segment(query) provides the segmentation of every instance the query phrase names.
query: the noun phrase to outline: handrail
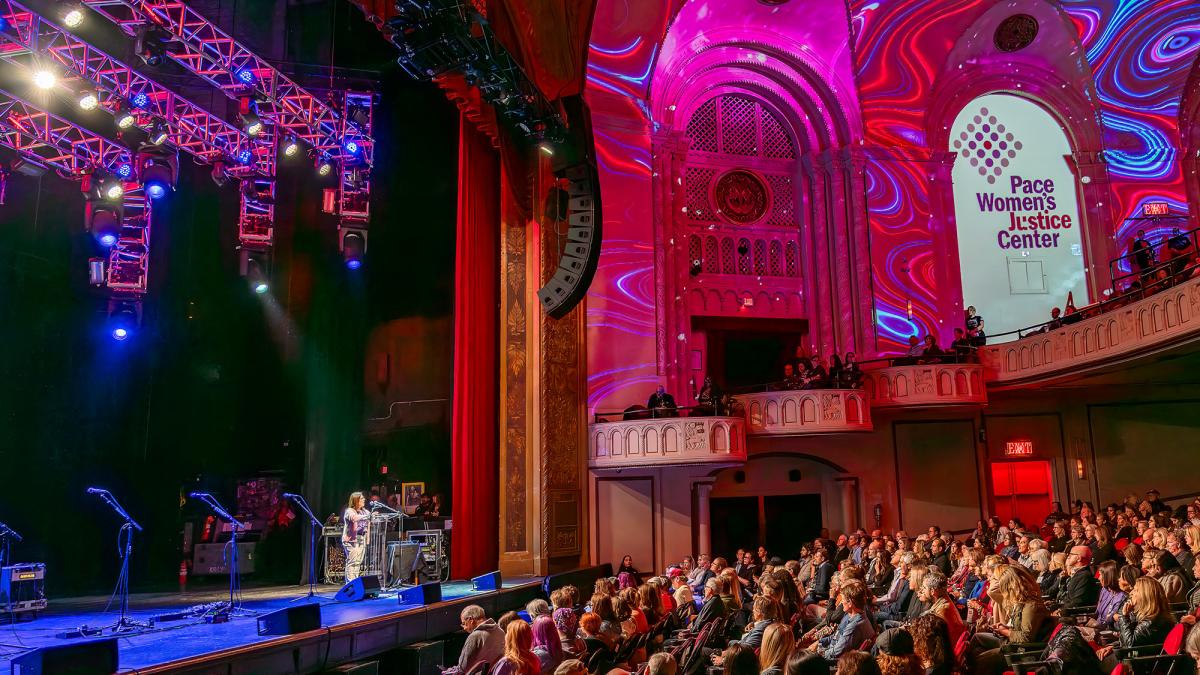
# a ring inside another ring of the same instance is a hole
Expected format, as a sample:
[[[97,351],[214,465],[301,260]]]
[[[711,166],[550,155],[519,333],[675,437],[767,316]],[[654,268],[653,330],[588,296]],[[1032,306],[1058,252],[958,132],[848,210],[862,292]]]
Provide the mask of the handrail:
[[[1139,252],[1131,252],[1119,256],[1110,261],[1110,277],[1112,281],[1112,288],[1115,293],[1117,286],[1117,282],[1132,276],[1140,275],[1145,270],[1141,270],[1122,275],[1118,274],[1119,263],[1128,259],[1136,258]],[[1197,246],[1200,242],[1197,238],[1200,228],[1194,228],[1166,238],[1156,244],[1150,244],[1151,255],[1157,257],[1159,250],[1169,244],[1172,239],[1182,236],[1191,236],[1193,246]],[[1156,224],[1162,220],[1175,220],[1185,222],[1189,221],[1188,216],[1177,214],[1167,216],[1143,218],[1133,218],[1128,220],[1148,220]]]

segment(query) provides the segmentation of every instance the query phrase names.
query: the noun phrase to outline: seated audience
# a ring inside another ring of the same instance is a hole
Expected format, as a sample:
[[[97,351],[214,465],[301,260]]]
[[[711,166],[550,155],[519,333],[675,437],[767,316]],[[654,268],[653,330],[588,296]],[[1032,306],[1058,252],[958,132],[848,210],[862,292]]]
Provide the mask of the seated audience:
[[[494,665],[504,653],[506,636],[494,620],[488,619],[483,608],[477,605],[469,605],[460,612],[460,625],[468,635],[459,657],[455,672],[452,668],[449,672],[467,673],[479,663],[484,662]]]
[[[1086,545],[1076,545],[1070,549],[1065,561],[1064,578],[1060,583],[1060,589],[1057,596],[1057,604],[1060,612],[1066,612],[1077,608],[1095,606],[1099,597],[1099,584],[1090,569],[1091,551]]]
[[[829,387],[828,374],[820,356],[815,354],[811,360],[811,366],[804,376],[803,381],[803,389],[820,389]]]
[[[988,592],[993,602],[993,620],[982,625],[988,630],[980,630],[971,638],[970,653],[975,675],[995,675],[1006,671],[1006,664],[1000,648],[1007,642],[1020,643],[1039,642],[1049,626],[1047,609],[1041,597],[1040,589],[1031,573],[1021,566],[1001,564],[993,572]]]
[[[833,564],[827,560],[827,553],[824,548],[817,548],[812,556],[812,575],[807,594],[803,601],[805,605],[813,604],[829,598],[829,589],[834,569]]]
[[[823,658],[811,651],[797,649],[792,652],[788,659],[785,670],[785,675],[829,675],[829,664]]]
[[[842,374],[842,386],[846,388],[860,388],[862,385],[863,374],[861,369],[855,358],[855,352],[847,352],[843,361]]]
[[[953,653],[947,624],[939,617],[933,614],[925,614],[911,621],[908,627],[913,639],[914,651],[921,662],[925,675],[950,675],[954,667]]]
[[[924,675],[925,671],[919,657],[915,654],[913,636],[904,628],[892,628],[881,633],[876,640],[875,645],[876,661],[883,675]]]
[[[588,670],[586,665],[583,661],[576,659],[568,659],[559,665],[557,669],[553,671],[553,675],[588,675]]]
[[[561,639],[553,619],[547,615],[542,615],[533,621],[532,628],[532,651],[539,661],[541,672],[548,673],[553,672],[564,659],[564,653]]]
[[[1159,550],[1153,552],[1144,559],[1144,566],[1147,575],[1157,580],[1166,594],[1168,603],[1183,602],[1186,583],[1177,560],[1167,550]]]
[[[715,619],[724,617],[727,613],[727,607],[721,596],[728,583],[723,577],[715,577],[706,582],[704,590],[704,601],[698,613],[692,623],[693,630],[697,630],[704,625]]]
[[[879,667],[875,660],[868,653],[860,651],[849,651],[838,659],[835,675],[882,675]]]
[[[735,644],[725,649],[721,657],[723,671],[723,675],[760,675],[758,658],[753,649],[740,644]]]
[[[925,577],[922,583],[921,590],[922,599],[931,604],[926,613],[938,616],[947,624],[951,644],[957,644],[958,637],[967,629],[952,599],[948,594],[946,577],[939,571],[930,571]]]
[[[794,367],[791,363],[784,364],[783,376],[781,384],[782,388],[786,390],[797,390],[802,388],[803,380],[797,374]]]
[[[923,364],[934,364],[941,363],[944,355],[943,350],[937,345],[936,336],[931,333],[926,335],[918,363]]]
[[[531,623],[541,616],[550,616],[551,612],[549,604],[546,600],[538,598],[527,603],[525,609]]]
[[[506,630],[503,655],[491,670],[491,675],[539,675],[541,671],[540,661],[532,650],[532,633],[530,625],[521,620],[511,621]]]
[[[653,417],[661,417],[674,416],[677,406],[674,397],[666,391],[664,385],[659,385],[653,393],[648,397],[647,407],[651,412]]]
[[[1119,647],[1128,648],[1142,646],[1152,646],[1145,655],[1157,653],[1167,634],[1176,622],[1160,582],[1149,577],[1141,577],[1137,581],[1121,611],[1112,616],[1119,633]],[[1114,645],[1103,647],[1096,652],[1109,671],[1116,666],[1117,660],[1114,654]]]
[[[678,665],[675,659],[670,653],[661,652],[653,655],[649,658],[646,671],[646,675],[676,675],[677,671]]]
[[[567,658],[579,658],[587,654],[587,648],[583,641],[578,635],[579,622],[574,611],[566,607],[560,607],[554,611],[552,620],[558,632],[563,654]]]
[[[869,598],[865,584],[857,580],[850,580],[841,587],[841,607],[844,613],[834,634],[818,641],[812,649],[828,660],[836,660],[845,652],[856,649],[865,641],[874,637],[875,631],[870,620],[863,612],[868,606]]]
[[[784,675],[784,671],[788,657],[794,647],[794,640],[791,627],[783,623],[776,622],[770,624],[765,631],[759,651],[759,661],[760,675]]]

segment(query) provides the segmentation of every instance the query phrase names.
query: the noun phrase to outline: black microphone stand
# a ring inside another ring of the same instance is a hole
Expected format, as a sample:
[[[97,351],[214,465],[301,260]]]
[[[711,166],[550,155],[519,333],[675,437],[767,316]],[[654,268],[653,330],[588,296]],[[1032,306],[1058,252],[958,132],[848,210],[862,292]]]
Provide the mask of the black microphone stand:
[[[242,610],[240,603],[240,573],[238,561],[238,535],[246,527],[219,504],[211,494],[200,492],[193,492],[189,495],[203,502],[219,517],[229,522],[231,526],[231,539],[229,543],[229,554],[226,558],[230,577],[228,610],[230,615],[241,613],[254,615],[258,613]]]
[[[118,533],[118,552],[121,558],[121,567],[115,592],[120,598],[120,614],[116,623],[103,629],[117,634],[133,632],[153,627],[153,623],[136,621],[128,616],[130,587],[129,578],[130,560],[132,553],[133,530],[140,532],[144,529],[130,516],[109,491],[101,488],[89,488],[88,492],[100,496],[124,521]]]
[[[10,548],[11,540],[23,541],[21,535],[0,521],[0,568],[8,566],[10,559]]]
[[[309,579],[309,590],[306,597],[293,599],[292,602],[303,599],[311,599],[316,596],[315,589],[316,581],[315,573],[317,529],[322,527],[321,521],[316,517],[302,495],[290,493],[283,493],[284,497],[290,500],[302,509],[309,519],[310,534],[309,565],[308,575]]]

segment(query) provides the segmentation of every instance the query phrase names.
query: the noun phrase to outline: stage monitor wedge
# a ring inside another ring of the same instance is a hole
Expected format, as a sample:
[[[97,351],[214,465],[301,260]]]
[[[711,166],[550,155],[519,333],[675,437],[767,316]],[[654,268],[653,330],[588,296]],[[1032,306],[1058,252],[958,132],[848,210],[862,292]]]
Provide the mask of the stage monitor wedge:
[[[344,585],[336,594],[334,600],[338,602],[354,602],[378,596],[381,588],[380,578],[376,575],[372,574],[358,577]]]
[[[564,317],[583,300],[595,274],[600,253],[602,225],[598,172],[592,163],[584,161],[567,167],[556,174],[568,181],[566,219],[568,226],[565,241],[561,242],[558,268],[537,294],[546,313],[556,319]],[[550,226],[559,227],[556,222]]]
[[[111,638],[49,647],[44,647],[15,658],[11,661],[11,675],[111,675],[119,670],[119,660],[117,639]]]
[[[402,588],[398,595],[398,602],[402,605],[412,605],[425,606],[438,603],[442,601],[441,584],[437,582],[430,582],[421,584],[417,586]]]
[[[494,591],[502,588],[502,579],[500,571],[495,571],[475,577],[471,579],[472,586],[472,590],[477,591]]]
[[[259,636],[272,635],[291,635],[320,629],[322,624],[320,604],[314,602],[295,605],[262,615],[257,618],[257,631]]]

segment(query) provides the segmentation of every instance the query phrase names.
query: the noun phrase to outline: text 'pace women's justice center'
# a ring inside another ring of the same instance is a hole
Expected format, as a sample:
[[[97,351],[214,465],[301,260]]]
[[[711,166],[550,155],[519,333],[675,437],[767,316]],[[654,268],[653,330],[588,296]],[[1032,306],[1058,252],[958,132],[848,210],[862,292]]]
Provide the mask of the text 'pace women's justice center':
[[[989,332],[1003,332],[1048,320],[1051,308],[1064,306],[1068,293],[1073,293],[1077,306],[1088,302],[1075,178],[1065,158],[1071,153],[1068,140],[1056,120],[1034,103],[1013,95],[993,94],[977,98],[958,114],[950,138],[950,150],[956,154],[953,176],[957,237],[964,305],[975,305],[990,318]]]

